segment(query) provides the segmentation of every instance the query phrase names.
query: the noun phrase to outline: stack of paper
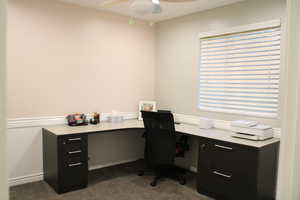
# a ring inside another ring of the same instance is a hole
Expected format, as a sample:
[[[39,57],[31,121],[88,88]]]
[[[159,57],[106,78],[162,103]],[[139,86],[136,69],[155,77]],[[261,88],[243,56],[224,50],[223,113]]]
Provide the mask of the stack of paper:
[[[236,120],[238,121],[233,121],[231,122],[231,126],[236,127],[251,127],[257,125],[258,123],[257,121],[243,120]]]
[[[250,121],[240,120],[239,121],[235,121],[231,123],[231,130],[234,132],[232,136],[242,138],[254,140],[265,140],[271,138],[273,138],[273,128],[267,125],[258,124],[258,123],[254,121]]]

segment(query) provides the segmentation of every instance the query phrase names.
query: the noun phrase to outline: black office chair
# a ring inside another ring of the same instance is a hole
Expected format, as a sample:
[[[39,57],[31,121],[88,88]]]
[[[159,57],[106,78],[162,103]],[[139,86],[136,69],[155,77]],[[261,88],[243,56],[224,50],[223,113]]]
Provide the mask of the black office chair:
[[[145,159],[149,168],[153,170],[155,174],[155,179],[151,182],[151,186],[156,186],[157,182],[160,178],[165,177],[176,178],[180,184],[186,184],[185,170],[174,166],[174,161],[177,153],[183,153],[178,151],[176,148],[176,134],[175,130],[174,119],[172,113],[164,112],[161,113],[157,112],[152,112],[142,111],[142,115],[144,123],[146,143],[145,148]],[[144,174],[144,169],[139,172],[140,176]]]

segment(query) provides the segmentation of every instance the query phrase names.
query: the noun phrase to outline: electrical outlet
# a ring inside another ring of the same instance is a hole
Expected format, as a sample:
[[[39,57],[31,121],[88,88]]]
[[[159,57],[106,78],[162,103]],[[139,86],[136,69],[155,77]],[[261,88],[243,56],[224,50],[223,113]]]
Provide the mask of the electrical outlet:
[[[190,166],[189,170],[190,168],[190,172],[191,171],[196,173],[197,172],[197,168],[193,166]]]

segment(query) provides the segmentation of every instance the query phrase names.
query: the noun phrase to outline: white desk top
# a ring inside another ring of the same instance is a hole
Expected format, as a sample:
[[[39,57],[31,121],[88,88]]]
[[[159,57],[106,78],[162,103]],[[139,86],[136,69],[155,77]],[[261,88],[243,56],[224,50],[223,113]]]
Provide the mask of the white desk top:
[[[275,138],[264,141],[254,141],[242,139],[231,137],[232,132],[224,130],[218,129],[200,129],[197,125],[185,124],[176,124],[175,127],[176,131],[186,134],[197,136],[214,139],[222,141],[228,142],[245,145],[259,148],[272,143],[280,141],[276,138]],[[91,125],[83,126],[71,127],[67,125],[53,126],[46,127],[45,129],[49,131],[58,136],[65,135],[76,134],[89,133],[109,131],[128,129],[135,129],[144,128],[143,121],[135,120],[125,120],[124,122],[118,123],[102,122],[97,125]]]

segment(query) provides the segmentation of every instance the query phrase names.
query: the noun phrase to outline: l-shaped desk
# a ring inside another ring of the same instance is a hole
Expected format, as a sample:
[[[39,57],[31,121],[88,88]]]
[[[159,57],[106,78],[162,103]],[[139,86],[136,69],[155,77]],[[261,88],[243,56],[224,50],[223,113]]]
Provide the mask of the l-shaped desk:
[[[197,137],[199,142],[199,160],[198,158],[197,188],[200,193],[215,197],[248,200],[275,199],[275,190],[276,186],[279,139],[275,138],[264,141],[253,141],[231,137],[231,131],[216,129],[200,129],[197,125],[187,124],[175,124],[176,133],[177,132]],[[124,122],[118,123],[102,122],[98,125],[94,125],[71,127],[66,125],[54,126],[50,126],[43,129],[43,155],[44,177],[45,181],[56,190],[57,193],[62,193],[86,187],[88,184],[88,134],[101,134],[124,130],[144,129],[143,121],[135,120],[125,120]]]

